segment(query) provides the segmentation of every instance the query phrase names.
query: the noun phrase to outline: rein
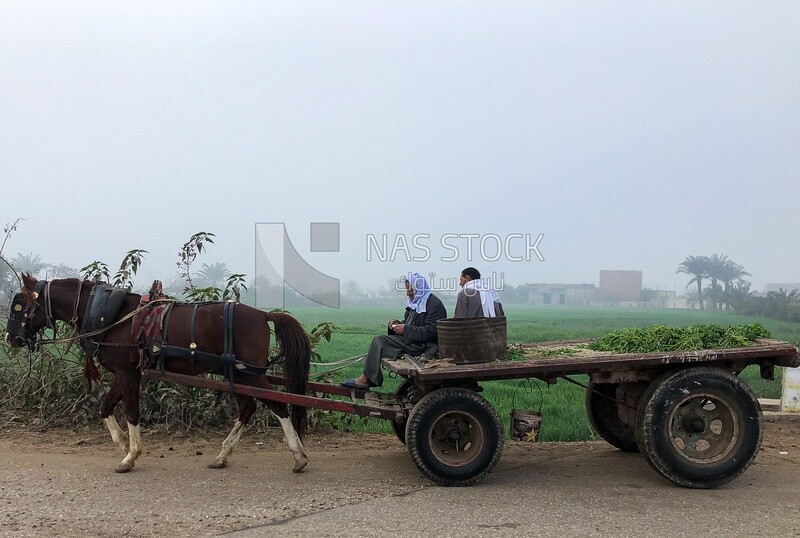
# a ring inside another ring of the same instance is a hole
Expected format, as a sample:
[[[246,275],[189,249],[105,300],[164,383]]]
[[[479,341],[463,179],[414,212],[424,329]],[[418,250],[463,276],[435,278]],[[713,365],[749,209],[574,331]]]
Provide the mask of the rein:
[[[143,306],[136,309],[117,321],[106,327],[93,331],[87,333],[79,334],[64,338],[42,339],[37,340],[37,345],[48,344],[48,345],[53,344],[70,343],[80,339],[87,338],[104,333],[114,327],[124,323],[132,318],[138,313],[148,309],[153,305],[159,303],[175,302],[175,299],[156,299]],[[125,346],[133,344],[125,344]],[[103,344],[106,345],[113,345],[111,344]]]

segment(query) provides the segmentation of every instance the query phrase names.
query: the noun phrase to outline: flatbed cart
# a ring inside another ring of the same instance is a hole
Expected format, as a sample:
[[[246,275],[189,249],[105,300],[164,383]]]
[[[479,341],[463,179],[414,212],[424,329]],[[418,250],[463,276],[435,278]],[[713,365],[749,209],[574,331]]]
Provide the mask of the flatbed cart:
[[[799,350],[789,343],[761,338],[752,346],[726,349],[640,354],[613,354],[585,349],[585,341],[555,342],[522,345],[522,349],[535,355],[537,350],[573,348],[575,355],[462,364],[440,359],[423,362],[410,358],[383,359],[383,365],[404,379],[394,394],[355,390],[326,383],[309,383],[309,395],[304,396],[210,379],[153,370],[145,372],[147,378],[244,394],[298,405],[390,420],[399,439],[404,442],[417,468],[433,482],[451,487],[476,484],[493,470],[501,457],[504,441],[503,423],[493,406],[480,395],[482,381],[536,378],[552,384],[571,375],[587,374],[586,405],[589,421],[602,438],[622,451],[640,451],[651,466],[664,477],[680,485],[693,488],[713,488],[729,482],[745,471],[757,456],[763,433],[763,415],[757,399],[750,387],[736,376],[749,365],[759,365],[762,378],[773,379],[775,366],[800,367]],[[331,399],[326,395],[342,395],[347,401]]]

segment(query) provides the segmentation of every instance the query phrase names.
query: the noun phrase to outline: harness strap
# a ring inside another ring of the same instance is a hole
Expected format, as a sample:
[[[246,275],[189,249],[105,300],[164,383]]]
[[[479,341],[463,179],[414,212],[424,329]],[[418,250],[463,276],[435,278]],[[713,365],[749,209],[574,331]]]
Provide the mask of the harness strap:
[[[223,344],[223,356],[227,356],[234,357],[233,350],[233,320],[234,308],[236,303],[232,302],[225,302],[223,309],[224,341]]]
[[[168,331],[169,323],[171,316],[172,312],[172,308],[169,308],[165,315],[163,323],[162,338],[162,344],[158,352],[157,369],[161,371],[165,371],[165,363],[166,353],[165,351],[168,346]]]
[[[190,374],[195,376],[195,356],[197,348],[196,337],[196,318],[199,305],[195,304],[192,311],[190,326],[190,339],[189,350],[190,348],[189,356]]]
[[[78,311],[81,295],[83,283],[83,280],[79,280],[79,282],[76,295],[76,299],[74,304],[73,315],[69,322],[70,325],[73,326],[74,331],[77,332],[78,330],[77,325],[78,315]]]
[[[233,320],[234,308],[236,303],[232,302],[225,302],[223,309],[223,323],[224,331],[223,352],[222,359],[226,369],[226,374],[229,379],[230,389],[230,406],[232,410],[232,400],[234,392],[234,374],[235,356],[233,352]]]
[[[52,309],[50,289],[51,283],[53,281],[47,281],[44,289],[45,311],[46,322],[46,326],[53,329],[54,333],[54,336],[57,336],[55,332],[56,328],[55,322],[52,315]]]
[[[52,339],[42,339],[37,341],[37,345],[45,345],[65,343],[105,333],[112,328],[128,321],[138,313],[150,307],[150,304],[143,307],[138,308],[106,327],[89,332],[76,335],[68,338]],[[175,302],[170,299],[158,300],[164,302]]]
[[[45,311],[45,325],[46,327],[55,329],[55,324],[51,317],[49,291],[50,281],[38,281],[35,286],[33,291],[34,293],[34,305],[29,314],[30,318],[32,319],[40,305],[39,305],[38,300],[39,296],[44,295]]]

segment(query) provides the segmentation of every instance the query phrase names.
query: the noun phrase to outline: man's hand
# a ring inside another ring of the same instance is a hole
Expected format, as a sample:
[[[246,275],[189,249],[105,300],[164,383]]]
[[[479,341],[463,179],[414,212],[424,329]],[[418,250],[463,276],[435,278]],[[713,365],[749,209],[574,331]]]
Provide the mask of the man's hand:
[[[401,335],[405,332],[404,331],[405,324],[401,323],[397,323],[391,326],[391,327],[395,334]]]

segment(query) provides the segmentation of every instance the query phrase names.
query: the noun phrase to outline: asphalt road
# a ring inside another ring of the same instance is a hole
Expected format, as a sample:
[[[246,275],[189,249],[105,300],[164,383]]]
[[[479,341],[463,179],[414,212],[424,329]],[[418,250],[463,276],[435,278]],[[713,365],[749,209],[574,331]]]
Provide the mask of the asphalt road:
[[[443,537],[492,536],[800,536],[800,458],[796,447],[774,445],[773,434],[754,465],[739,480],[714,490],[691,490],[676,486],[657,475],[640,455],[622,453],[602,443],[559,445],[559,450],[542,452],[511,446],[495,473],[474,488],[423,487],[229,534],[236,537],[281,536],[439,536]],[[370,466],[394,466],[381,456],[369,461]]]
[[[341,434],[311,436],[306,442],[311,461],[305,473],[291,473],[292,458],[278,436],[245,435],[227,470],[209,470],[205,466],[217,452],[224,432],[217,438],[161,437],[145,434],[145,452],[131,473],[120,475],[112,471],[122,457],[101,431],[89,436],[67,432],[32,434],[12,428],[0,432],[0,536],[196,536],[219,535],[238,537],[277,536],[402,536],[800,536],[800,420],[788,424],[767,423],[763,447],[753,466],[737,480],[716,490],[690,490],[673,485],[654,472],[640,455],[619,452],[603,442],[522,444],[509,442],[495,472],[473,488],[438,488],[419,474],[405,450],[393,436]]]

